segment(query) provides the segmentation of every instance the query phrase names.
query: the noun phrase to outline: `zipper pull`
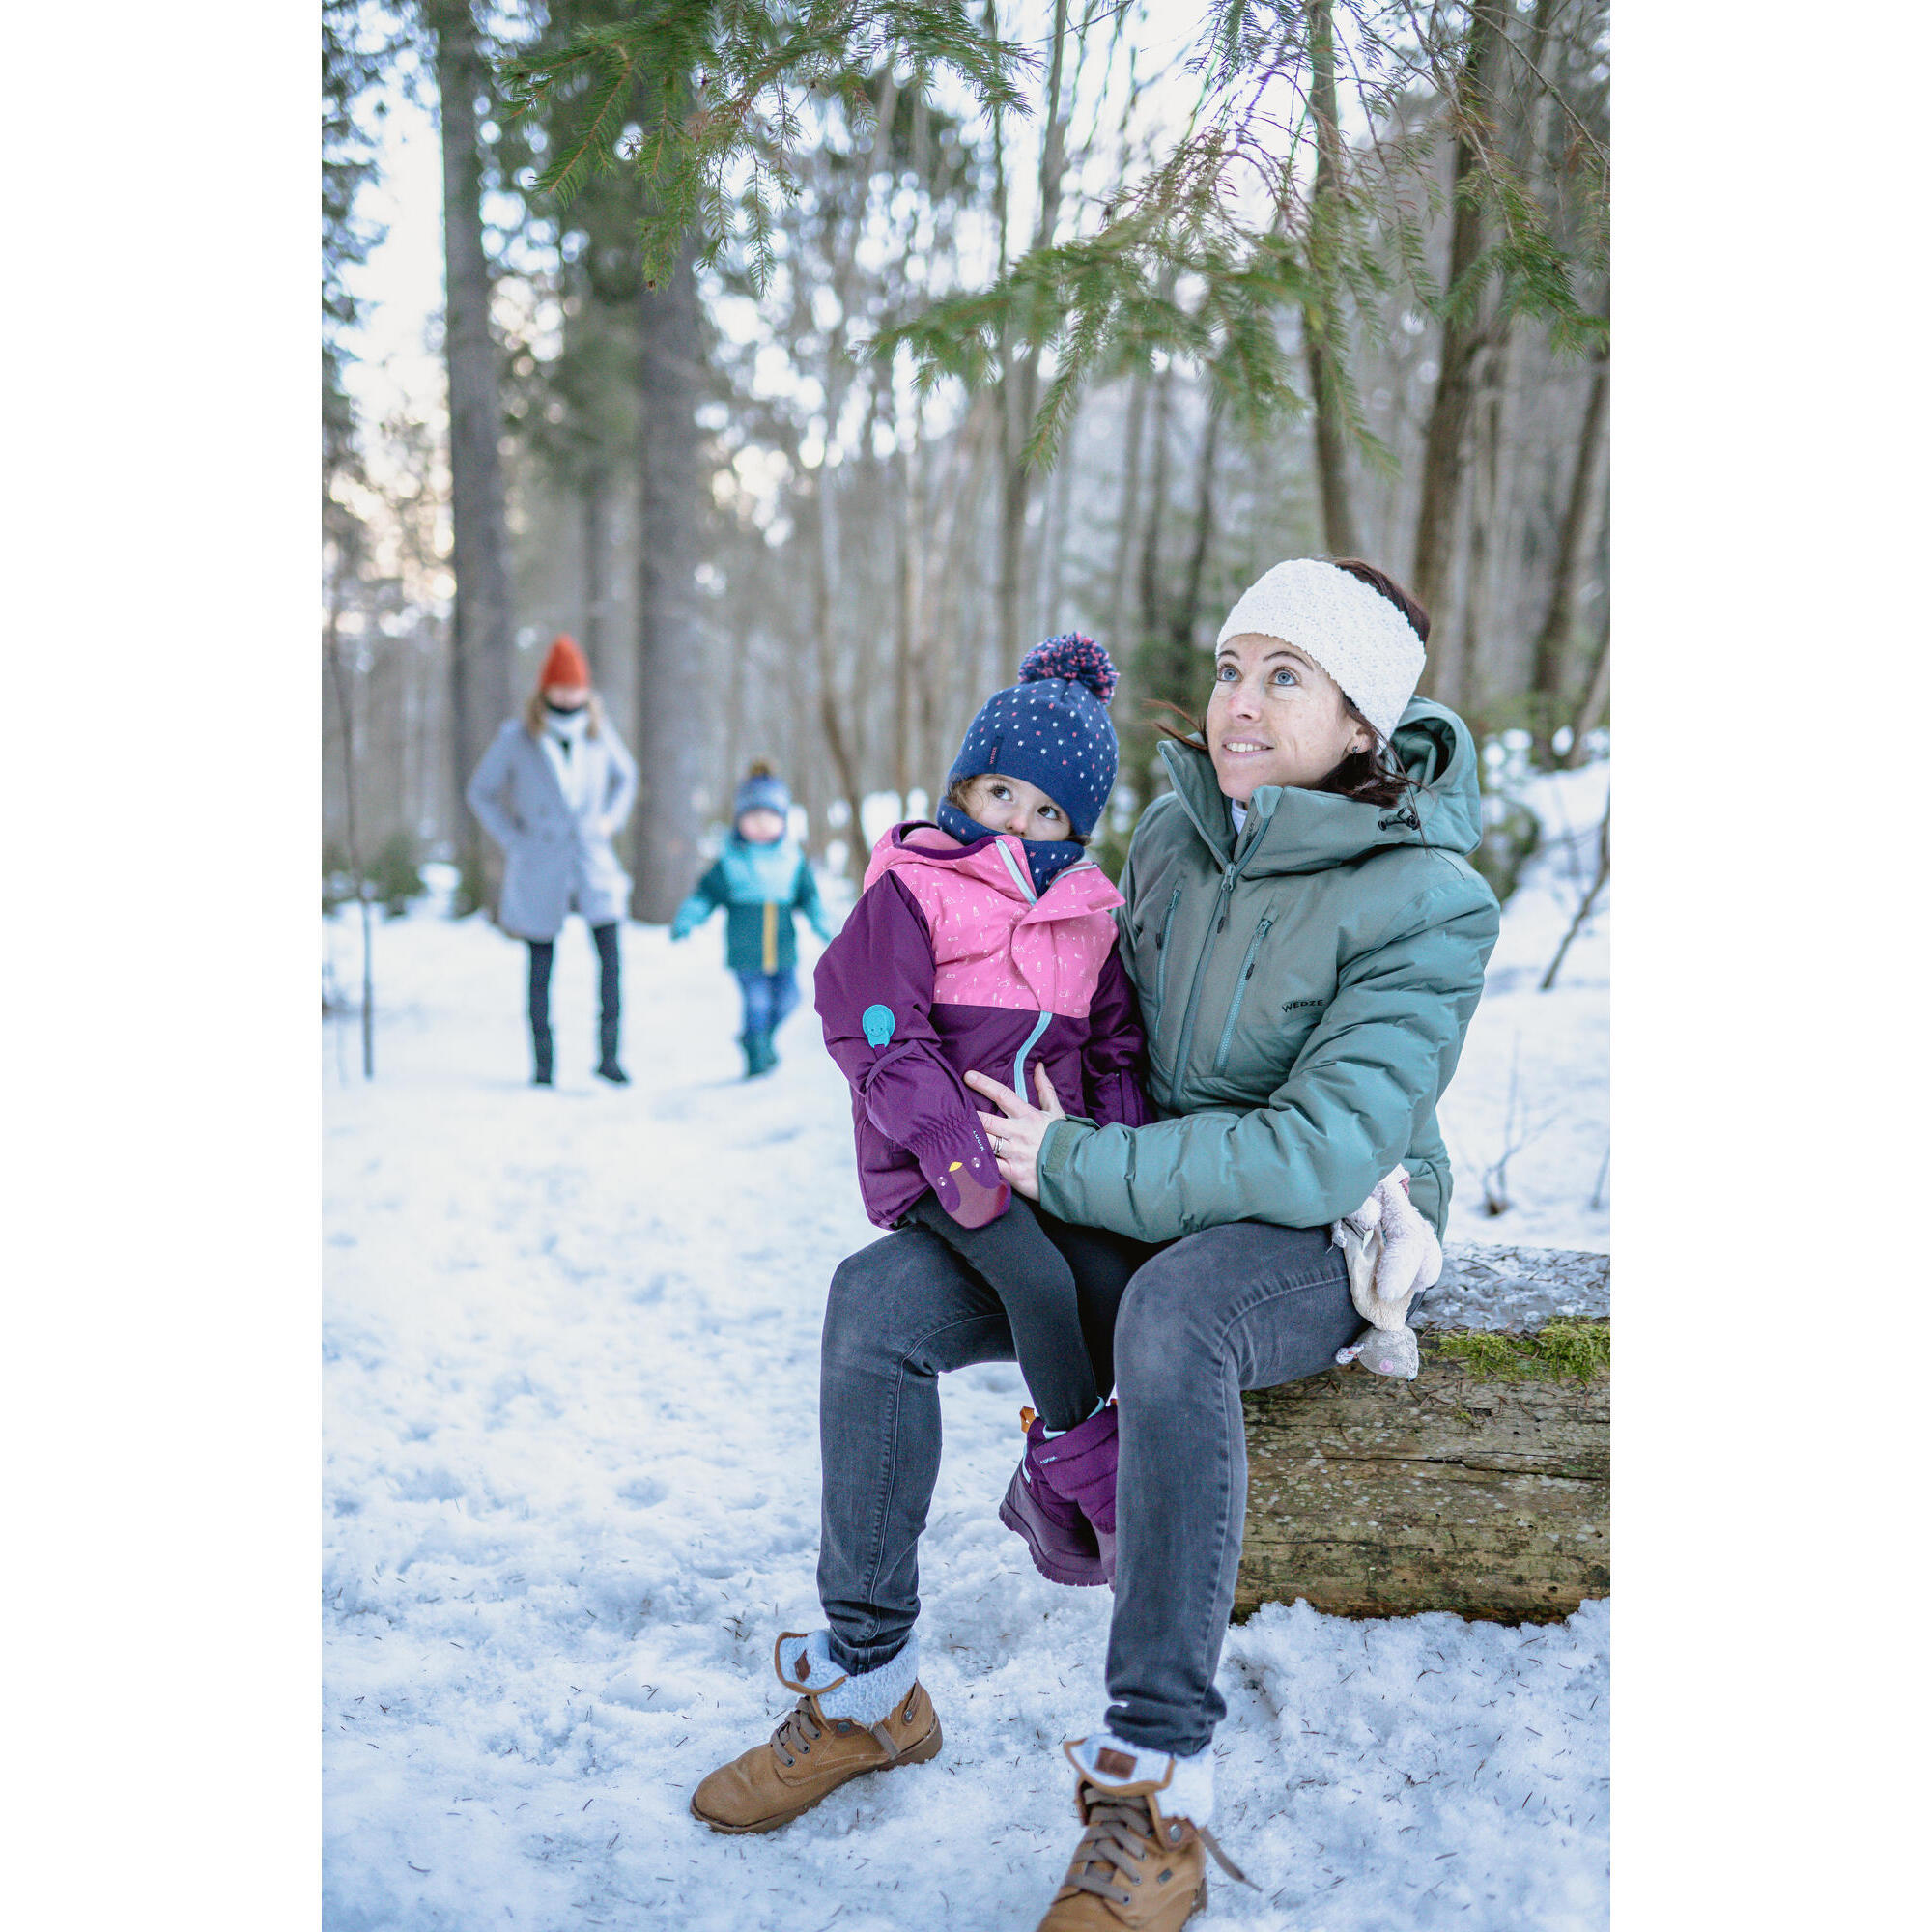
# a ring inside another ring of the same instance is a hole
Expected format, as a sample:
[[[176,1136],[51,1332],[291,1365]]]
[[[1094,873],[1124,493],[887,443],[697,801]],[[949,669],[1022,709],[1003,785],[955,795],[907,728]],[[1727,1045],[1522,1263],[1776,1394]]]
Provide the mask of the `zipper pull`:
[[[1215,929],[1217,934],[1225,929],[1227,923],[1234,881],[1233,872],[1226,872],[1221,885],[1222,904]]]

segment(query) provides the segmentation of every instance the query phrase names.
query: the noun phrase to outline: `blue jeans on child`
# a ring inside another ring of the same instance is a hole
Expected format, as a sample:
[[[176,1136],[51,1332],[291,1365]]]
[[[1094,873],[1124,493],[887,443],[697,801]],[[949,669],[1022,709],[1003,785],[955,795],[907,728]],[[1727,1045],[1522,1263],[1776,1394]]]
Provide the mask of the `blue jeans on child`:
[[[755,970],[739,970],[736,974],[743,995],[744,1032],[747,1037],[770,1035],[796,1006],[799,994],[793,970],[769,973]]]

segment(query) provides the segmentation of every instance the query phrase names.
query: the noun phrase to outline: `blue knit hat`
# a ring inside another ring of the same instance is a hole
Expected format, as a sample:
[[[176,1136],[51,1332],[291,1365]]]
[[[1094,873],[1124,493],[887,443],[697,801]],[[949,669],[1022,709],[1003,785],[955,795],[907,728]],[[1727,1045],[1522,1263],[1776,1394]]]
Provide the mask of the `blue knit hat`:
[[[1018,683],[995,694],[973,720],[947,781],[950,785],[993,771],[1036,786],[1064,809],[1078,838],[1087,838],[1097,822],[1117,775],[1119,747],[1106,705],[1118,683],[1118,672],[1106,651],[1091,639],[1068,633],[1034,646],[1020,663]]]
[[[761,762],[753,764],[736,791],[733,810],[733,824],[750,811],[762,809],[775,811],[782,817],[788,817],[791,803],[789,791],[783,781],[775,775],[766,764]]]

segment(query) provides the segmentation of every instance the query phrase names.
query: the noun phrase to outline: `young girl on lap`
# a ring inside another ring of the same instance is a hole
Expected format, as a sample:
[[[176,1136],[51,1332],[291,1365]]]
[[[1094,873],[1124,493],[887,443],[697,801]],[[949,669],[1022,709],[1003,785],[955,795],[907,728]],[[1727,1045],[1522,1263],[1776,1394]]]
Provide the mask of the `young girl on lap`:
[[[860,1180],[869,1217],[884,1229],[916,1223],[956,1251],[1002,1301],[1032,1401],[1026,1452],[1000,1511],[1050,1579],[1076,1585],[1112,1580],[1115,1413],[1104,1401],[1112,1385],[1112,1320],[1122,1282],[1148,1251],[1116,1236],[1057,1222],[1007,1188],[993,1159],[1002,1122],[962,1079],[977,1068],[1023,1093],[1056,1094],[1066,1110],[1103,1124],[1142,1125],[1151,1117],[1137,1071],[1146,1049],[1133,996],[1114,945],[1121,895],[1084,850],[1115,781],[1119,745],[1106,708],[1118,676],[1104,649],[1071,635],[1039,644],[1021,662],[1019,682],[990,697],[968,729],[934,824],[902,823],[879,840],[853,913],[815,969],[816,1002],[830,1051],[851,1082]]]

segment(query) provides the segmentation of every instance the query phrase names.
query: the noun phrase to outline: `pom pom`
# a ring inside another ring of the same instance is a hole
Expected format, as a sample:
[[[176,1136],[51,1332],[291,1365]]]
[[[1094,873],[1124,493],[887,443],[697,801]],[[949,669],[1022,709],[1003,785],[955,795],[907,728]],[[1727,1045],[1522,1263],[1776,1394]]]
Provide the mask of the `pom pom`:
[[[773,776],[773,769],[766,761],[759,759],[753,762],[749,768],[747,775],[748,780],[767,779]]]
[[[1045,640],[1029,651],[1019,666],[1019,681],[1023,683],[1057,678],[1082,684],[1103,703],[1110,699],[1118,684],[1118,671],[1106,650],[1089,638],[1075,634],[1067,634]]]

